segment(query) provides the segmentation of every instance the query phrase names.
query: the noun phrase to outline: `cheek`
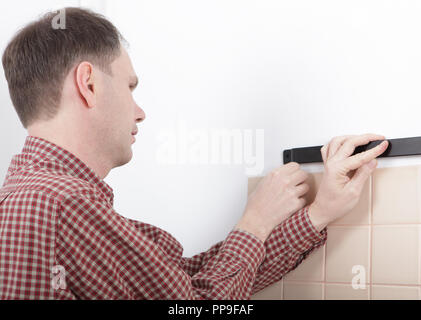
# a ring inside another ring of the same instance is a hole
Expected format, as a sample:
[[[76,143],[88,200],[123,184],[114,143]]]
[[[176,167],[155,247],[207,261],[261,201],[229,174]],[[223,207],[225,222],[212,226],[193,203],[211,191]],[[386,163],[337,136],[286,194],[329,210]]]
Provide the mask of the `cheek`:
[[[125,114],[130,111],[130,109],[133,103],[133,101],[131,93],[127,88],[122,88],[118,91],[113,93],[112,99],[113,103],[119,111],[120,113]]]
[[[103,104],[105,112],[111,117],[115,119],[119,119],[123,116],[126,111],[124,105],[125,107],[125,97],[121,94],[115,91],[111,91],[110,93],[104,95]]]
[[[111,131],[116,132],[120,131],[122,133],[127,131],[127,126],[131,131],[133,119],[133,99],[132,95],[130,91],[127,87],[122,87],[122,83],[113,83],[113,85],[109,85],[103,93],[101,99],[101,104],[103,107],[104,115],[107,119],[107,123],[108,127]]]

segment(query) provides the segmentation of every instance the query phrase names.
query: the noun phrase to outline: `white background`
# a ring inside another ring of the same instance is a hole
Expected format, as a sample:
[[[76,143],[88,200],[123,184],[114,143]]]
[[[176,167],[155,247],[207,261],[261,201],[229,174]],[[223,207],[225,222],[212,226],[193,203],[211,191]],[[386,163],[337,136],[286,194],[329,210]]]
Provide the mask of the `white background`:
[[[303,146],[323,145],[336,135],[375,132],[394,138],[421,136],[420,116],[421,98],[421,1],[340,1],[218,0],[210,1],[188,0],[153,0],[147,1],[81,1],[100,11],[115,23],[130,44],[129,52],[140,81],[140,86],[133,94],[146,113],[146,120],[140,126],[132,161],[124,167],[114,169],[105,180],[114,189],[116,210],[123,215],[156,225],[172,233],[185,247],[184,255],[189,256],[207,249],[217,241],[223,240],[241,216],[246,203],[247,179],[244,165],[163,165],[156,162],[157,135],[164,130],[173,129],[183,120],[192,129],[209,130],[214,128],[264,130],[265,146],[263,175],[282,164],[281,154],[284,149]],[[5,176],[11,157],[21,151],[26,134],[17,117],[9,98],[7,84],[1,71],[0,88],[0,131],[1,137],[0,178]],[[27,1],[1,2],[2,22],[0,45],[2,51],[18,28],[48,10],[78,5],[79,1],[44,1],[39,2]],[[380,160],[380,166],[421,163],[420,156]],[[304,165],[308,171],[321,170],[321,165]]]

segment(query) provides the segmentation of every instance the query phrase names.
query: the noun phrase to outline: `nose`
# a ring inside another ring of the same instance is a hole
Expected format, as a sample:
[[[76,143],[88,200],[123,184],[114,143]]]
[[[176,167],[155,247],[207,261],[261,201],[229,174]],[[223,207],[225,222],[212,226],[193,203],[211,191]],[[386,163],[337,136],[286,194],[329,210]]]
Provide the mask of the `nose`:
[[[136,105],[135,113],[136,123],[139,123],[145,120],[146,116],[145,112],[144,111],[140,106]]]

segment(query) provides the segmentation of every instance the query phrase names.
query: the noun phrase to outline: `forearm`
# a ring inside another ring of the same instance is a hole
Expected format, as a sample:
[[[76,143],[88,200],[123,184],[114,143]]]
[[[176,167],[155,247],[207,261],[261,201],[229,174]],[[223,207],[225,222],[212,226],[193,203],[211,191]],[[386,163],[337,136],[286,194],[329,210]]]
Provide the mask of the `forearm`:
[[[249,299],[251,295],[258,268],[264,258],[265,254],[264,244],[252,234],[238,230],[233,230],[228,236],[219,249],[218,253],[211,257],[207,257],[201,261],[205,262],[191,278],[191,282],[193,289],[195,299]],[[187,261],[188,265],[191,262]]]
[[[309,215],[309,207],[307,206],[288,218],[274,229],[265,242],[266,255],[264,260],[258,269],[253,289],[253,294],[271,284],[278,281],[286,274],[294,269],[312,252],[323,245],[327,238],[327,233],[326,228],[320,231],[313,225]]]
[[[265,242],[272,230],[270,230],[264,226],[262,225],[264,224],[259,223],[254,220],[249,220],[245,214],[236,225],[234,229],[236,230],[240,230],[245,231],[252,234],[262,241],[263,242]]]
[[[317,230],[320,232],[324,229],[325,229],[329,222],[328,220],[322,219],[323,215],[321,214],[321,210],[317,205],[317,204],[313,202],[309,207],[308,211],[308,215],[310,220],[312,224],[315,228]]]

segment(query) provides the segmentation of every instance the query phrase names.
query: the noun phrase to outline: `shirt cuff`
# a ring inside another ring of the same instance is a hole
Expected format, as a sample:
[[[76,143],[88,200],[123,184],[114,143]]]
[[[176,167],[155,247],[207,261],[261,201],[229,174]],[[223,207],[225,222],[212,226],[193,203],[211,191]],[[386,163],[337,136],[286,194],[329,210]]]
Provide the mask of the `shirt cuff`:
[[[308,205],[300,210],[288,219],[282,225],[282,233],[284,238],[294,250],[300,254],[302,254],[314,247],[317,247],[321,245],[326,241],[327,237],[327,230],[325,227],[320,233],[313,225],[310,219],[308,213]]]
[[[266,251],[264,244],[261,240],[254,235],[246,231],[239,229],[233,229],[229,234],[221,248],[222,251],[229,252],[239,257],[246,262],[255,270],[260,266],[264,259]]]

